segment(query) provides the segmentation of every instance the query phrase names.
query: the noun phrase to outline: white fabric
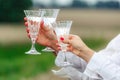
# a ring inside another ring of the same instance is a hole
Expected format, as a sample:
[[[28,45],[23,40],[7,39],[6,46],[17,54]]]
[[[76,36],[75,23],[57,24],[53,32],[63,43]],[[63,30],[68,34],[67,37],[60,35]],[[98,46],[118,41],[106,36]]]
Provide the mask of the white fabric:
[[[66,73],[64,74],[70,77],[67,77],[72,79],[70,80],[120,80],[120,35],[119,35],[112,40],[111,41],[107,46],[106,48],[100,51],[95,53],[91,59],[88,64],[83,60],[75,55],[69,52],[67,54],[67,60],[74,65],[72,66],[62,68],[63,70],[63,72],[61,73]],[[61,63],[64,61],[64,55],[60,52],[59,52],[57,57],[56,58],[55,62],[57,66],[62,67]],[[60,70],[55,73],[56,74],[62,71],[62,70]],[[65,76],[60,76],[63,77]]]

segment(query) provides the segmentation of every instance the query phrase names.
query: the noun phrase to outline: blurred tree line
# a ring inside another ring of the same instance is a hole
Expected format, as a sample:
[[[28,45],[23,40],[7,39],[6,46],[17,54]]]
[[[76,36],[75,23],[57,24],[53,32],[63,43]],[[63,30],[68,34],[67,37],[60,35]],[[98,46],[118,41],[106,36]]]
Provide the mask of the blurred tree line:
[[[103,2],[99,1],[95,6],[97,8],[106,8],[119,9],[120,7],[120,3],[116,1]]]
[[[90,7],[92,6],[93,9],[93,7],[96,8],[100,8],[113,9],[120,9],[120,3],[117,1],[111,1],[103,2],[102,0],[97,2],[95,5],[90,5],[89,6],[86,2],[75,0],[74,0],[72,5],[70,6],[76,8],[76,7],[79,8],[92,8]]]
[[[23,21],[24,14],[23,10],[26,9],[27,9],[33,6],[32,0],[0,0],[0,22],[18,22]],[[75,0],[73,0],[73,1],[72,5],[65,7],[67,6],[63,7],[65,6],[61,6],[61,8],[92,8],[90,7],[95,8],[100,8],[104,9],[102,8],[111,9],[120,9],[120,3],[117,1],[106,1],[108,2],[99,1],[94,5],[87,5],[89,4],[83,1]],[[38,4],[34,4],[34,7],[37,7],[40,8],[38,7],[45,8],[47,7],[41,3],[36,3]],[[52,5],[51,6],[51,7],[56,8],[60,8],[60,6],[54,4]]]
[[[49,6],[47,6],[44,4],[36,2],[38,3],[34,3],[33,7],[37,7],[40,8],[38,7],[44,8],[48,7],[55,8],[97,8],[97,9],[101,8],[104,9],[102,8],[111,9],[120,9],[120,2],[118,1],[112,0],[114,1],[110,0],[112,1],[102,1],[104,0],[99,1],[95,4],[89,4],[89,3],[82,0],[73,0],[72,4],[68,5],[69,6],[63,5],[65,6],[59,6],[58,4],[54,3],[54,0],[53,0],[52,4]]]
[[[27,9],[32,6],[32,1],[30,0],[0,0],[0,22],[18,22],[23,20],[24,14],[23,10],[26,9]]]

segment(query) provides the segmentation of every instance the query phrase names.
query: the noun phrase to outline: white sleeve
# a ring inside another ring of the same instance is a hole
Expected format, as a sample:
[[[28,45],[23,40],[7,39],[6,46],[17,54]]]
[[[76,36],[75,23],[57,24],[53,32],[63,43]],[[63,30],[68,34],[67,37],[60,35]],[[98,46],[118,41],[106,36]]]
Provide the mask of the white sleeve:
[[[63,78],[67,78],[71,80],[103,80],[99,78],[100,79],[96,78],[91,78],[85,74],[83,73],[82,73],[73,67],[69,66],[70,67],[64,67],[59,70],[55,71],[57,70],[52,70],[52,71],[55,75]]]
[[[101,76],[103,79],[108,80],[120,80],[120,57],[119,59],[120,53],[120,33],[119,35],[112,39],[104,50],[102,50],[99,52],[94,54],[93,56],[88,64],[84,73],[89,76],[94,77],[96,76],[96,78],[98,73],[99,75],[98,74],[99,78]]]
[[[74,64],[74,66],[70,68],[71,67],[67,67],[65,68],[67,69],[63,70],[69,74],[66,74],[70,76],[72,80],[120,80],[120,57],[119,59],[120,53],[120,35],[119,35],[113,39],[104,50],[102,50],[99,52],[94,54],[90,61],[89,60],[88,66],[87,63],[85,61],[80,58],[75,56],[76,55],[68,54],[67,53],[67,57],[68,61]],[[56,60],[57,65],[61,65],[59,64],[57,63],[61,63],[58,61],[61,61],[60,56],[59,56],[57,57],[60,58]],[[61,54],[59,53],[59,55],[63,55]],[[65,57],[63,56],[61,56],[61,57]],[[84,73],[81,72],[84,71]],[[87,65],[87,67],[85,66]]]
[[[74,65],[72,66],[63,67],[61,66],[63,65],[61,65],[63,61],[64,63],[64,54],[61,52],[59,52],[56,58],[55,63],[56,65],[63,68],[60,68],[62,69],[55,71],[57,70],[52,70],[52,72],[56,75],[62,77],[66,77],[71,79],[69,80],[101,80],[101,78],[96,77],[92,78],[83,73],[87,65],[87,63],[79,57],[75,55],[74,54],[69,52],[65,54],[67,54],[66,57],[67,55],[67,60]]]
[[[70,75],[70,80],[103,80],[100,78],[92,78],[83,73],[82,73],[76,69],[72,67],[68,66],[70,67],[66,67],[64,71],[66,72],[69,77]]]
[[[73,67],[77,69],[82,72],[84,72],[85,69],[87,64],[84,60],[74,54],[70,52],[65,53],[65,54],[60,51],[57,56],[55,60],[55,64],[60,67],[62,67],[62,62],[63,64],[65,56],[66,54],[67,61],[71,63],[72,64],[73,64],[72,68]]]
[[[86,69],[84,73],[85,74],[89,76],[93,77],[97,74],[99,74],[99,76],[100,76],[105,80],[120,80],[120,66],[114,63],[109,59],[111,58],[100,53],[95,53],[88,64]]]

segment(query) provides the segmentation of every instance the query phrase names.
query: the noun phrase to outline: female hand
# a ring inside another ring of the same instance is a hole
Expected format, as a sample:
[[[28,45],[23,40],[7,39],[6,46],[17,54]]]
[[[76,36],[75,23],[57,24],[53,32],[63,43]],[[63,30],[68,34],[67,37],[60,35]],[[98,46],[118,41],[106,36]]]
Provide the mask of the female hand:
[[[40,26],[40,28],[36,42],[41,45],[46,46],[48,46],[57,51],[58,50],[56,45],[57,41],[56,35],[53,29],[48,26],[49,25],[44,25],[44,23],[45,22],[41,21]],[[27,19],[25,16],[24,20],[25,20],[26,31],[29,38],[30,38],[30,36],[28,26]]]
[[[79,36],[75,35],[69,35],[64,37],[68,37],[66,38],[63,40],[62,39],[63,43],[68,44],[67,49],[67,50],[72,52],[78,56],[82,58],[86,61],[88,62],[94,53],[94,51],[88,47],[87,46],[82,40]]]

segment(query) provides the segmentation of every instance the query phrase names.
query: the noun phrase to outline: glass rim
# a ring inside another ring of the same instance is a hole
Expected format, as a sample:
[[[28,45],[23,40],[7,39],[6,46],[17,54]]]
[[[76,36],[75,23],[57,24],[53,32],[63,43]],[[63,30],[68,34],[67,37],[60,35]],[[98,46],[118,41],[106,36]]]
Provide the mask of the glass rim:
[[[44,12],[44,16],[42,17],[50,17],[57,18],[58,12],[59,14],[60,9],[49,9],[45,8],[47,9],[39,9],[39,10]],[[47,15],[46,16],[46,14],[47,14]]]
[[[24,10],[25,16],[29,16],[29,14],[34,13],[35,12],[36,13],[40,13],[38,14],[42,17],[44,14],[44,12],[39,10]]]

